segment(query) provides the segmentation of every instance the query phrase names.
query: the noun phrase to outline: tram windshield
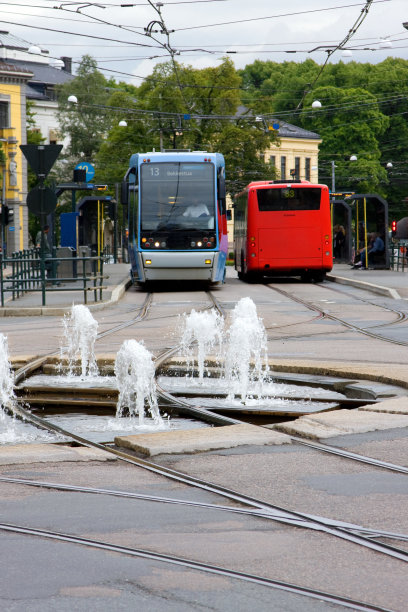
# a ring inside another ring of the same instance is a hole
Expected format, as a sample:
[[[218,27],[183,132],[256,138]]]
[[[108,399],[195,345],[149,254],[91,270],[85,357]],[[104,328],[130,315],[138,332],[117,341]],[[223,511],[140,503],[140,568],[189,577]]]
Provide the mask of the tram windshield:
[[[215,191],[214,168],[213,163],[187,162],[161,162],[159,163],[145,163],[141,165],[140,181],[141,225],[141,230],[178,231],[192,229],[215,229]]]
[[[257,193],[258,207],[260,212],[269,211],[285,211],[289,210],[293,211],[320,210],[321,188],[309,188],[285,187],[277,188],[257,189]]]

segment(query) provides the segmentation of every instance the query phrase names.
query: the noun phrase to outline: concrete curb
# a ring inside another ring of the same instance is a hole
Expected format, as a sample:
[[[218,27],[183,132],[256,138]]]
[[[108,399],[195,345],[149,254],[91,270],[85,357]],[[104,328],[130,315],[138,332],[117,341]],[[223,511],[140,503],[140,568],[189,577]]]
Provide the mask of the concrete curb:
[[[385,287],[380,285],[376,285],[365,281],[361,281],[344,277],[327,274],[326,277],[327,280],[341,284],[348,285],[375,293],[380,295],[384,295],[393,299],[401,299],[401,297],[396,289]]]

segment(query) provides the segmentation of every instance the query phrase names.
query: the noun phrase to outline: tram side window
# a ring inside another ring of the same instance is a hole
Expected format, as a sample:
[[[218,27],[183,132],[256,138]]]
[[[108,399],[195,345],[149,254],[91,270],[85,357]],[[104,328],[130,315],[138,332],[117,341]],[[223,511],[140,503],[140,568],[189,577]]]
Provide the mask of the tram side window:
[[[288,187],[289,188],[257,189],[258,208],[260,212],[294,210],[292,211],[320,210],[321,189],[317,188],[309,188],[305,189]]]

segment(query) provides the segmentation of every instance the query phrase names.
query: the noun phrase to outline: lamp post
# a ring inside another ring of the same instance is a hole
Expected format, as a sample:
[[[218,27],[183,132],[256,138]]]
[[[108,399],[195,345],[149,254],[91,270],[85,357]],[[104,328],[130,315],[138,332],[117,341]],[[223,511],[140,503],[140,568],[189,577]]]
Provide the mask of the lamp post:
[[[335,161],[332,160],[330,163],[331,163],[331,169],[332,189],[332,193],[336,192],[335,191],[335,167],[336,169]],[[355,155],[351,155],[349,159],[349,161],[353,161],[351,162],[357,161],[357,156]]]

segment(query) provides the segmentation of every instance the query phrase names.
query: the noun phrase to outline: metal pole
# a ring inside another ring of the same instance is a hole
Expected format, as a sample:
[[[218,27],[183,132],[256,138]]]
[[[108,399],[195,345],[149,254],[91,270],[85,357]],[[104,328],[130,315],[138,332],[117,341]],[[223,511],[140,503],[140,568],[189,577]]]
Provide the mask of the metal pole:
[[[116,265],[117,261],[117,211],[119,199],[119,183],[115,183],[115,199],[116,201],[114,205],[114,220],[113,218],[114,226],[114,233],[113,256],[113,260]]]
[[[333,161],[331,161],[332,171],[332,193],[335,193],[335,162]]]
[[[2,210],[1,221],[2,225],[1,234],[1,240],[2,244],[1,244],[3,255],[4,253],[7,258],[6,230],[4,222],[4,208],[6,204],[6,166],[3,166],[2,190]]]
[[[1,306],[4,307],[4,296],[3,269],[3,254],[4,253],[0,252],[0,274],[1,294]]]
[[[365,251],[365,267],[368,268],[368,257],[367,238],[367,231],[366,212],[366,198],[363,199],[364,217],[364,231]]]
[[[101,251],[101,241],[100,243],[101,235],[101,230],[100,225],[101,221],[100,208],[100,200],[98,200],[97,203],[97,254],[98,258],[100,257]],[[98,272],[99,270],[99,260],[98,261]]]

